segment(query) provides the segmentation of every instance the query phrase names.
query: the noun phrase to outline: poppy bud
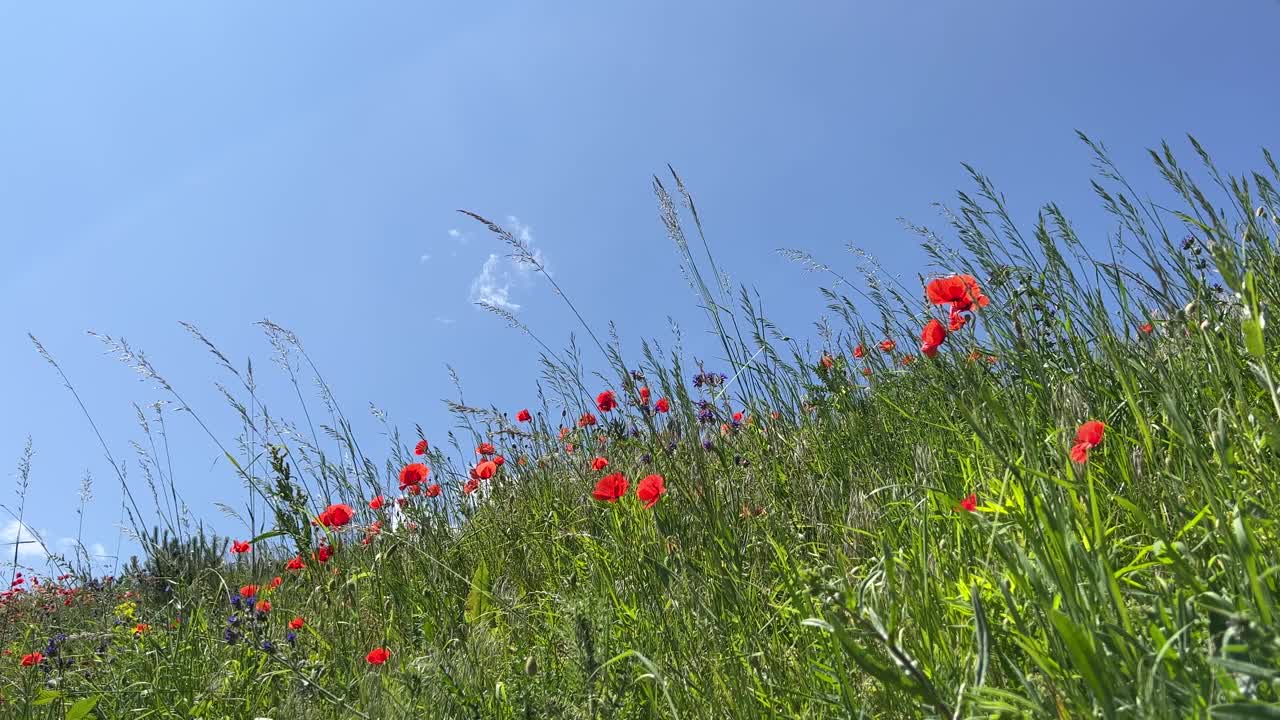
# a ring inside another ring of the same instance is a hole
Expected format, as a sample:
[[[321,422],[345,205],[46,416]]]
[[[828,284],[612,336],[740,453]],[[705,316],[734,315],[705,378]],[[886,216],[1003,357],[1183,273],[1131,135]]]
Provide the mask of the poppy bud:
[[[1191,316],[1195,309],[1195,301],[1191,301],[1184,307],[1183,311],[1186,316],[1189,317]]]
[[[1258,206],[1255,212],[1256,217],[1261,218],[1265,216],[1267,210],[1262,206]]]
[[[536,675],[538,668],[536,658],[531,655],[526,658],[524,666],[524,671],[526,675],[531,677]]]

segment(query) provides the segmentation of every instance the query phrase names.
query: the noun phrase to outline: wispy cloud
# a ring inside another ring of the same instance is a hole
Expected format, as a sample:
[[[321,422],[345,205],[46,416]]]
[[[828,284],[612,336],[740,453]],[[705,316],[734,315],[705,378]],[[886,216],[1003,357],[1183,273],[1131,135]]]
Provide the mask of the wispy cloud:
[[[482,267],[480,272],[473,280],[470,287],[470,300],[474,303],[483,303],[514,312],[519,312],[521,305],[510,300],[510,296],[513,282],[511,274],[504,266],[508,266],[512,263],[501,260],[497,254],[490,254]]]
[[[424,264],[430,261],[432,257],[430,254],[422,254],[419,259],[420,263]]]
[[[546,257],[540,248],[535,247],[531,226],[523,223],[515,216],[507,216],[508,224],[507,228],[512,232],[513,236],[527,248],[533,259],[534,265],[528,262],[520,261],[514,263],[521,274],[526,275],[535,270],[534,263],[545,271],[551,273]]]
[[[29,526],[20,524],[18,520],[12,519],[0,528],[0,548],[3,548],[3,553],[11,558],[14,543],[21,541],[17,548],[17,553],[20,561],[43,560],[45,556],[45,552],[40,543],[35,541],[36,535]]]
[[[477,275],[473,278],[469,293],[471,302],[487,304],[514,313],[520,311],[522,305],[512,298],[516,291],[529,288],[533,284],[535,265],[548,268],[547,259],[540,248],[535,247],[532,229],[529,225],[521,223],[515,216],[508,216],[507,228],[517,240],[527,248],[532,261],[501,256],[492,253],[488,256]]]
[[[106,557],[106,550],[104,545],[100,542],[85,542],[85,550],[89,555],[91,561],[100,561]],[[73,555],[76,551],[76,539],[72,537],[63,537],[58,539],[57,546],[60,552],[68,556]]]

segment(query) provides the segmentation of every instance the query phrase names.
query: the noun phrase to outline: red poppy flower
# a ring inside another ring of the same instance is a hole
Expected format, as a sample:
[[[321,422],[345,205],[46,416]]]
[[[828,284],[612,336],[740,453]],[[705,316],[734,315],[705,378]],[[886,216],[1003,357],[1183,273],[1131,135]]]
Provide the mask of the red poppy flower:
[[[505,458],[501,455],[496,455],[492,458],[492,462],[498,467],[502,467],[505,463]]]
[[[820,359],[820,363],[823,368],[830,369],[834,367],[834,361],[832,357],[828,354],[824,354]]]
[[[255,608],[259,612],[268,613],[272,610],[272,605],[269,601],[265,600],[261,600],[256,603]]]
[[[602,457],[596,457],[591,462],[591,466],[593,470],[600,471],[607,467],[609,463],[607,459]]]
[[[652,508],[666,491],[663,476],[656,474],[652,474],[642,479],[638,485],[636,493],[639,500],[644,503],[643,507],[647,509]]]
[[[484,456],[494,455],[496,451],[492,444],[488,442],[482,442],[476,449],[477,454]]]
[[[572,453],[575,451],[575,447],[573,443],[566,443],[565,448],[566,453]]]
[[[383,495],[379,495],[369,501],[369,507],[374,510],[378,510],[382,508],[385,502]]]
[[[421,485],[412,485],[407,488],[408,494],[416,496],[421,493]]]
[[[593,496],[596,500],[613,503],[625,496],[629,488],[629,483],[623,474],[620,472],[607,475],[598,482],[593,492]]]
[[[372,650],[366,655],[366,659],[369,664],[376,665],[382,665],[389,659],[390,653],[386,648],[378,647]]]
[[[986,307],[990,301],[983,293],[976,280],[973,276],[965,274],[957,274],[935,279],[927,284],[926,291],[930,302],[936,305],[950,304],[953,309],[962,311],[969,310],[975,304],[980,307]]]
[[[239,589],[239,593],[242,598],[246,598],[254,596],[258,593],[258,585],[249,584],[243,586]]]
[[[289,621],[288,625],[289,629],[294,630],[299,630],[304,627],[305,621],[303,617],[299,616]]]
[[[578,422],[578,426],[583,428],[594,425],[598,422],[596,418],[591,412],[585,412],[580,418]]]
[[[860,342],[854,349],[852,354],[855,359],[862,359],[865,355],[865,348]]]
[[[420,456],[425,455],[428,449],[428,443],[425,439],[421,439],[415,446],[414,451],[415,454]]]
[[[967,360],[971,362],[976,361],[982,358],[982,356],[980,352],[976,350],[972,350],[968,356],[967,355]]]
[[[291,571],[295,571],[303,569],[304,565],[304,562],[301,556],[295,556],[286,563],[285,568]]]
[[[276,575],[269,584],[272,589],[278,588],[283,582],[282,577]]]
[[[21,660],[21,666],[28,667],[38,665],[44,658],[43,654],[39,652],[34,652],[29,654],[24,655]]]
[[[429,476],[430,470],[425,464],[419,463],[414,463],[403,466],[399,476],[399,487],[402,490],[410,486],[416,485],[422,482]]]
[[[614,392],[610,390],[606,390],[598,395],[596,399],[596,403],[599,410],[604,413],[608,413],[617,406],[616,396]]]
[[[1144,334],[1151,334],[1154,329],[1153,325],[1150,323],[1146,323],[1139,327],[1140,332]]]
[[[335,553],[334,549],[328,545],[320,545],[318,548],[315,556],[318,562],[322,563],[326,563]]]
[[[250,551],[251,547],[250,543],[246,541],[237,541],[232,542],[231,552],[238,554],[242,554]]]
[[[862,372],[863,376],[868,377],[872,376],[872,370],[869,368],[863,368]]]
[[[916,360],[916,356],[913,354],[908,354],[903,356],[900,360],[901,365],[906,366],[911,364]]]
[[[1083,463],[1087,462],[1090,450],[1099,445],[1102,441],[1106,425],[1099,421],[1093,420],[1084,423],[1079,427],[1076,437],[1076,444],[1071,448],[1070,457],[1075,463]]]
[[[732,420],[739,423],[743,421],[743,412],[737,412],[732,414]]]
[[[529,422],[532,417],[528,409],[522,409],[516,414],[516,419],[521,422]]]
[[[659,413],[667,413],[669,410],[669,400],[665,397],[661,397],[655,404],[655,411]]]
[[[150,625],[145,623],[137,623],[132,631],[136,635],[140,635],[150,630]]]
[[[646,406],[649,404],[650,399],[651,395],[650,390],[647,386],[643,386],[639,388],[638,393],[642,404]]]
[[[972,493],[962,500],[956,510],[957,511],[965,511],[972,512],[976,511],[977,505],[978,503],[976,493]]]
[[[436,497],[440,495],[441,491],[441,485],[433,483],[426,488],[426,495],[429,497]]]
[[[939,348],[946,338],[946,331],[941,322],[936,319],[930,319],[923,329],[921,336],[921,352],[928,357],[932,358],[936,356]]]
[[[954,308],[952,308],[949,314],[949,328],[952,332],[960,330],[966,324],[967,320],[964,314]]]
[[[896,348],[896,344],[892,339],[887,339],[878,344],[881,350],[886,353],[892,352]]]
[[[479,479],[474,478],[467,481],[462,488],[464,495],[469,495],[475,491],[479,486],[480,482]]]
[[[354,510],[348,505],[341,503],[329,505],[320,515],[318,519],[319,524],[325,527],[341,527],[349,524],[354,516]]]
[[[476,467],[476,475],[479,480],[487,480],[493,477],[497,470],[497,465],[492,461],[486,460],[479,463]]]

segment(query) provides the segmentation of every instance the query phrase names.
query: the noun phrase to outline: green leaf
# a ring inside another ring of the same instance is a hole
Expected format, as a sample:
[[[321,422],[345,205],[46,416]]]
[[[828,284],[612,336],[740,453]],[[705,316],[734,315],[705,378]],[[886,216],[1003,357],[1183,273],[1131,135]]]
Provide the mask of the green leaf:
[[[1131,516],[1145,527],[1153,530],[1154,526],[1147,513],[1140,508],[1133,502],[1123,497],[1114,494],[1109,500],[1127,511]]]
[[[249,544],[255,544],[263,540],[285,535],[286,533],[281,530],[273,530],[261,534],[251,539]]]
[[[1246,662],[1229,658],[1214,657],[1209,659],[1211,663],[1217,665],[1230,672],[1248,675],[1255,678],[1266,680],[1280,679],[1280,671]]]
[[[366,572],[357,573],[348,578],[343,587],[348,587],[356,585],[365,578],[372,576],[372,573],[365,571]]]
[[[1265,360],[1265,349],[1263,339],[1263,330],[1265,326],[1265,322],[1259,302],[1259,297],[1256,285],[1256,276],[1252,270],[1245,273],[1243,299],[1245,308],[1245,316],[1241,324],[1246,349],[1258,360]]]
[[[93,710],[99,700],[99,696],[84,697],[74,703],[70,708],[65,716],[65,720],[81,720],[89,715]]]
[[[1100,702],[1105,716],[1114,718],[1114,701],[1107,679],[1106,671],[1100,667],[1093,647],[1089,640],[1068,616],[1057,610],[1051,610],[1049,616],[1051,623],[1064,643],[1073,663],[1091,688]]]
[[[1264,359],[1265,351],[1263,342],[1262,325],[1260,319],[1254,317],[1250,317],[1242,321],[1242,328],[1246,349],[1256,358],[1260,360]]]
[[[36,699],[30,703],[34,706],[44,706],[52,703],[62,697],[62,693],[60,691],[45,689],[41,689],[38,694]]]
[[[1239,702],[1215,705],[1210,708],[1210,714],[1212,718],[1226,720],[1275,720],[1280,719],[1280,707],[1270,704]]]
[[[980,687],[984,685],[986,672],[989,662],[990,635],[985,615],[985,611],[977,584],[971,586],[971,600],[973,609],[975,625],[975,635],[978,647],[977,665],[975,671],[975,686]]]
[[[473,625],[478,624],[485,615],[493,610],[489,589],[490,581],[487,564],[482,560],[477,567],[472,577],[470,590],[467,599],[464,617],[467,623]]]
[[[878,658],[868,650],[862,647],[843,626],[835,626],[835,636],[845,652],[861,669],[879,680],[887,687],[894,687],[918,696],[922,695],[919,688],[910,677],[898,671],[892,666]]]

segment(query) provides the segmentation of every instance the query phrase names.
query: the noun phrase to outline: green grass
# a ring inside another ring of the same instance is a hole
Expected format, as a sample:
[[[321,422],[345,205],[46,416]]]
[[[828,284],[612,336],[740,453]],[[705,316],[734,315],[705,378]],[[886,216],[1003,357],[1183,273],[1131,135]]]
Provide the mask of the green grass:
[[[1098,145],[1086,141],[1101,171],[1096,194],[1116,221],[1112,238],[1082,243],[1055,205],[1021,228],[984,176],[947,214],[952,245],[921,229],[933,266],[905,285],[874,271],[852,279],[800,252],[788,255],[831,277],[827,322],[816,347],[785,338],[762,316],[756,296],[722,283],[684,184],[655,183],[662,215],[723,354],[702,364],[650,342],[633,358],[586,328],[590,348],[544,349],[544,375],[532,423],[516,422],[519,398],[500,411],[457,404],[456,433],[430,432],[426,462],[445,489],[441,499],[412,498],[405,522],[361,545],[373,495],[399,496],[395,480],[418,438],[396,434],[384,460],[367,456],[322,382],[323,408],[291,427],[261,412],[253,379],[210,348],[242,392],[230,395],[243,413],[244,435],[225,445],[250,496],[242,518],[260,536],[251,555],[220,562],[219,540],[198,537],[158,472],[152,515],[135,487],[126,506],[152,557],[114,585],[81,587],[66,606],[47,589],[0,604],[0,691],[4,718],[70,718],[83,711],[110,718],[846,718],[851,717],[1280,718],[1280,542],[1280,398],[1276,342],[1264,320],[1280,298],[1279,173],[1268,155],[1260,173],[1223,177],[1192,140],[1203,167],[1187,171],[1165,146],[1151,155],[1181,206],[1155,206],[1129,187]],[[946,340],[937,357],[903,365],[928,317],[947,318],[924,298],[927,278],[958,272],[975,275],[992,302]],[[261,623],[239,611],[238,642],[227,643],[230,593],[283,576]],[[492,441],[508,462],[476,495],[461,495],[474,445]],[[295,387],[318,374],[295,337],[276,325],[265,326]],[[308,524],[327,501],[355,505],[357,528],[329,535]],[[595,481],[611,470],[625,472],[634,491],[616,505],[591,499]],[[1068,457],[1078,425],[1095,418],[1108,428],[1084,465]],[[633,487],[650,472],[664,475],[668,492],[652,509],[641,508]],[[284,561],[325,541],[338,547],[331,561],[288,573]],[[186,406],[143,355],[108,337],[114,351]],[[669,415],[642,414],[633,402],[641,384],[672,401]],[[18,661],[63,632],[59,657],[28,669]],[[613,388],[624,405],[608,414],[593,409],[595,394]],[[723,386],[694,388],[690,377],[705,369],[730,376]],[[560,431],[590,409],[601,419],[595,428]],[[295,646],[285,641],[286,622],[306,617]],[[385,666],[364,661],[375,646],[392,651]],[[700,424],[698,401],[708,401],[716,420]],[[609,458],[608,471],[588,467],[595,455]],[[519,241],[490,225],[518,256]],[[885,337],[898,342],[892,355],[875,347]],[[725,427],[734,412],[746,413],[740,428]],[[972,492],[977,511],[956,508]]]

